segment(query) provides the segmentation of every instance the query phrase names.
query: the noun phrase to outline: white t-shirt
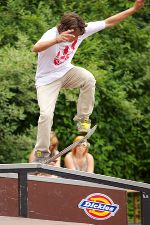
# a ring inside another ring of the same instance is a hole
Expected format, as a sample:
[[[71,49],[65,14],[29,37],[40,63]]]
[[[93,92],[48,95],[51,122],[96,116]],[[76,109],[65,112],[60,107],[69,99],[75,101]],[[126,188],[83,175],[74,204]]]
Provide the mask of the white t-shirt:
[[[98,21],[94,22],[91,22],[87,23],[87,27],[85,28],[85,32],[84,34],[79,36],[77,40],[75,40],[72,42],[62,42],[58,44],[56,44],[43,51],[38,53],[38,61],[36,75],[35,79],[36,81],[36,87],[38,87],[49,84],[58,79],[64,76],[70,69],[74,67],[75,66],[71,64],[71,61],[77,49],[83,40],[89,36],[105,28],[105,21]],[[56,27],[54,27],[46,32],[39,41],[39,42],[48,41],[48,40],[56,38],[57,35],[59,35],[58,31]]]

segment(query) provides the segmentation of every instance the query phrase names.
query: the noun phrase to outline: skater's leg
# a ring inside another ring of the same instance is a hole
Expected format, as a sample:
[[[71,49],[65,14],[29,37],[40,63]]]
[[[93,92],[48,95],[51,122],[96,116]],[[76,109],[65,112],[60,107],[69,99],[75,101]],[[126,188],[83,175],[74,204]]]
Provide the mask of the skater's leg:
[[[77,104],[77,114],[74,119],[75,120],[79,120],[83,118],[88,118],[92,113],[94,105],[95,99],[95,84],[96,82],[94,77],[90,72],[83,68],[79,67],[75,67],[69,71],[63,78],[63,87],[66,88],[70,89],[73,88],[80,88],[80,92]]]
[[[53,118],[56,101],[61,87],[61,84],[59,80],[57,81],[56,81],[47,85],[37,88],[37,94],[38,102],[40,109],[40,116],[38,121],[38,125],[37,140],[35,147],[35,151],[39,150],[47,153],[50,145],[50,133],[53,122]]]

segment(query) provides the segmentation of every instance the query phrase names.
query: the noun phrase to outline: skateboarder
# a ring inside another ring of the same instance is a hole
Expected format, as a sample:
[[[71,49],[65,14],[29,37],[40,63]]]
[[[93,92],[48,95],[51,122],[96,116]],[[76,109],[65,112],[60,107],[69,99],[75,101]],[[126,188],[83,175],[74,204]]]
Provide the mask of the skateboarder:
[[[89,36],[106,28],[112,27],[130,16],[140,10],[144,3],[144,0],[136,0],[132,7],[122,12],[108,18],[102,21],[100,21],[85,23],[83,19],[76,13],[69,13],[64,15],[61,20],[59,25],[47,31],[33,47],[33,51],[38,53],[38,62],[36,74],[36,83],[38,103],[40,108],[40,115],[38,123],[37,141],[35,147],[34,162],[38,162],[39,158],[44,160],[44,154],[47,158],[47,154],[50,144],[49,135],[52,125],[55,106],[58,95],[61,88],[71,89],[72,88],[80,88],[80,93],[77,105],[77,113],[74,118],[77,123],[78,130],[81,132],[87,132],[90,128],[91,123],[89,118],[93,110],[94,105],[95,87],[95,81],[94,77],[90,72],[83,68],[72,65],[71,61],[77,49],[83,40]]]

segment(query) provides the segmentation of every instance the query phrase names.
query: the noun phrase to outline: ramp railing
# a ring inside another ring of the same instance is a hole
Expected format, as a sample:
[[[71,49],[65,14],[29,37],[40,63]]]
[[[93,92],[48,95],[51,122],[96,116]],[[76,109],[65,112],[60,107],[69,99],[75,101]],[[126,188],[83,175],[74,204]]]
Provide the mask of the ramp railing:
[[[19,212],[19,216],[22,217],[28,217],[28,194],[27,187],[28,173],[45,173],[54,175],[68,179],[87,181],[88,182],[106,185],[114,187],[121,188],[129,190],[139,191],[141,196],[141,213],[142,225],[149,225],[150,223],[150,184],[129,180],[102,175],[83,172],[71,170],[65,169],[67,168],[54,167],[43,164],[33,164],[26,163],[22,164],[0,164],[0,173],[17,173],[18,175],[18,192]]]

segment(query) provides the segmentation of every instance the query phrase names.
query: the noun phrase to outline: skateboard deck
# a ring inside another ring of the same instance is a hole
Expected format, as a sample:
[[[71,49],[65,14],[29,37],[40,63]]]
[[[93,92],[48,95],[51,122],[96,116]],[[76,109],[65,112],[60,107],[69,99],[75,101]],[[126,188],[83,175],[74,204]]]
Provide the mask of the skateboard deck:
[[[96,125],[92,127],[85,136],[84,138],[79,141],[75,142],[64,149],[54,156],[49,159],[44,161],[44,164],[47,164],[55,161],[56,159],[70,151],[70,150],[74,148],[79,144],[85,141],[90,138],[93,133],[95,132],[97,125]]]

